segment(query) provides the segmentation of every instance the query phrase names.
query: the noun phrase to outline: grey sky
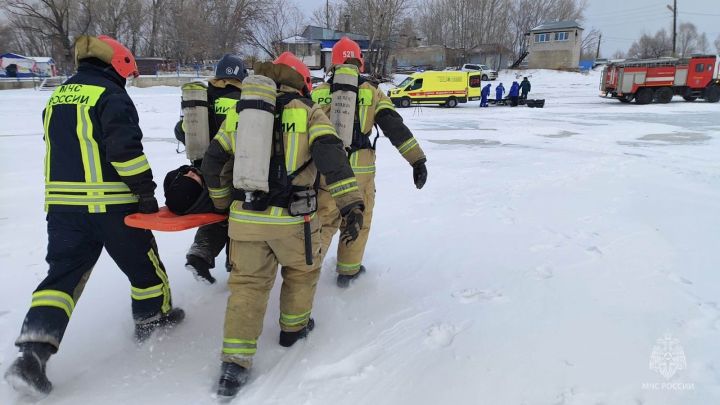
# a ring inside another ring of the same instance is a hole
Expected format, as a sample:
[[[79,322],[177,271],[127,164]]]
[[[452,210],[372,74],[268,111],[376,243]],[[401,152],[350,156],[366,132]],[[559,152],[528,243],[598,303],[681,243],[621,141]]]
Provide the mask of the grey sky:
[[[583,24],[586,29],[596,28],[603,32],[603,42],[601,48],[602,56],[609,57],[617,50],[626,51],[634,40],[638,38],[644,33],[654,33],[665,26],[671,33],[672,25],[672,13],[666,8],[666,4],[672,4],[672,0],[589,0],[589,6],[585,14],[586,18]],[[720,34],[720,0],[678,0],[679,22],[688,21],[692,22],[697,26],[699,31],[706,33],[713,52],[715,51],[713,42]],[[297,4],[300,4],[307,9],[306,13],[309,17],[314,9],[325,4],[325,0],[299,0]]]

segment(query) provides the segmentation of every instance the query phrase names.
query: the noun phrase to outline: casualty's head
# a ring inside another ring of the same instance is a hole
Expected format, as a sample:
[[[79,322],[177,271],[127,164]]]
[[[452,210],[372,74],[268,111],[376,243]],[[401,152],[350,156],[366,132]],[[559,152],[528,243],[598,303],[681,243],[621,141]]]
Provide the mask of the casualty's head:
[[[333,66],[345,64],[354,64],[359,68],[360,72],[364,72],[364,62],[359,44],[347,37],[343,37],[332,47],[331,62]]]
[[[234,79],[241,81],[248,75],[247,70],[243,61],[239,56],[230,54],[225,54],[218,62],[215,73],[215,79]]]
[[[131,51],[116,40],[106,35],[94,36],[82,35],[75,40],[75,60],[77,65],[83,59],[94,58],[110,66],[117,74],[126,79],[131,76],[136,77],[140,75],[137,66],[136,61]]]
[[[164,191],[166,200],[165,203],[169,210],[174,213],[179,215],[187,213],[190,208],[194,205],[201,196],[203,192],[203,181],[200,173],[196,168],[185,165],[177,169],[169,172],[164,179]]]

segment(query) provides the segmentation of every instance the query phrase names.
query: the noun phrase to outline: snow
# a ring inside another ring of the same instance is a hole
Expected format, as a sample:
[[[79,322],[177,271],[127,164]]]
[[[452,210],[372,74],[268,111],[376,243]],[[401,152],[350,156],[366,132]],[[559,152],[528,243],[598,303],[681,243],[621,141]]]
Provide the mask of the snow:
[[[371,237],[364,262],[369,271],[346,291],[334,286],[334,248],[324,264],[313,311],[317,326],[308,339],[287,350],[278,345],[278,287],[271,296],[250,384],[239,393],[236,404],[511,404],[706,405],[720,401],[720,272],[720,218],[717,207],[720,196],[720,105],[676,99],[669,105],[627,105],[597,97],[599,73],[532,72],[533,98],[546,98],[545,109],[494,107],[480,109],[475,101],[455,108],[417,107],[399,110],[427,153],[429,180],[423,191],[413,188],[411,170],[385,138],[378,141],[377,201]],[[49,361],[48,374],[56,389],[42,404],[213,404],[227,290],[222,262],[213,270],[220,283],[210,286],[196,282],[183,266],[193,233],[156,233],[161,256],[171,279],[174,303],[188,312],[184,324],[138,348],[133,342],[128,281],[104,253],[76,308],[60,352]],[[42,165],[44,149],[40,112],[49,93],[30,90],[3,91],[0,136],[0,179],[6,192],[0,195],[0,347],[3,372],[15,356],[14,342],[34,289],[46,272]],[[173,127],[180,113],[178,88],[129,89],[140,113],[146,150],[157,180],[186,160],[174,151]],[[669,380],[648,367],[653,346],[668,332],[682,345],[688,364]],[[3,381],[0,385],[0,404],[22,402]],[[508,88],[515,76],[503,71],[498,80]]]

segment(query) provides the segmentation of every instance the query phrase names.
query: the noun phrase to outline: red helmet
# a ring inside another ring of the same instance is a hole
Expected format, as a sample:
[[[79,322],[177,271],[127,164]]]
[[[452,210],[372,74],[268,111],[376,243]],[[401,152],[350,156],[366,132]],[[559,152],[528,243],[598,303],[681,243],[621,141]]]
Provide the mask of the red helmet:
[[[308,89],[312,89],[311,82],[311,76],[310,71],[306,65],[292,53],[288,51],[281,54],[278,58],[273,61],[273,64],[280,64],[285,65],[291,68],[301,75]]]
[[[359,68],[361,72],[364,71],[364,62],[359,44],[347,37],[343,37],[332,47],[332,56],[331,54],[332,65],[346,64],[347,59],[357,59],[360,63]]]
[[[111,47],[113,51],[112,59],[110,63],[118,74],[124,78],[131,76],[135,77],[139,76],[139,73],[135,59],[131,51],[115,39],[105,35],[99,35],[97,38]]]

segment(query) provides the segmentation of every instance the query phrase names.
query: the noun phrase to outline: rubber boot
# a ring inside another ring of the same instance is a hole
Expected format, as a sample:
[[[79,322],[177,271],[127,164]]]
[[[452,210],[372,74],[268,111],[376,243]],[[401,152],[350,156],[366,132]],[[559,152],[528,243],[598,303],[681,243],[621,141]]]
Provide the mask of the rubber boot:
[[[310,331],[314,330],[315,323],[313,318],[310,318],[307,325],[300,330],[294,332],[290,332],[280,331],[279,344],[284,347],[290,347],[296,343],[300,339],[307,337]]]
[[[153,332],[159,328],[170,329],[184,320],[185,316],[184,310],[177,308],[172,308],[170,311],[162,315],[157,319],[145,322],[136,323],[135,328],[135,338],[138,343],[142,343],[150,337]]]
[[[188,255],[186,258],[187,262],[185,266],[187,270],[191,271],[195,279],[199,281],[206,282],[210,284],[215,283],[216,279],[210,274],[209,269],[212,267],[207,262],[198,256],[194,255]]]
[[[55,348],[51,345],[47,343],[26,343],[21,345],[19,354],[17,358],[6,372],[4,376],[6,380],[17,392],[36,399],[40,399],[50,393],[52,389],[52,385],[46,375],[46,364],[51,354],[55,352]]]
[[[338,274],[337,279],[337,286],[341,288],[345,288],[349,287],[350,283],[359,277],[363,273],[366,271],[365,266],[361,265],[359,270],[357,273],[350,275],[342,274]]]
[[[221,374],[218,385],[217,393],[218,397],[227,398],[233,398],[247,381],[249,376],[249,370],[246,368],[234,363],[228,362],[223,362],[221,366]]]

